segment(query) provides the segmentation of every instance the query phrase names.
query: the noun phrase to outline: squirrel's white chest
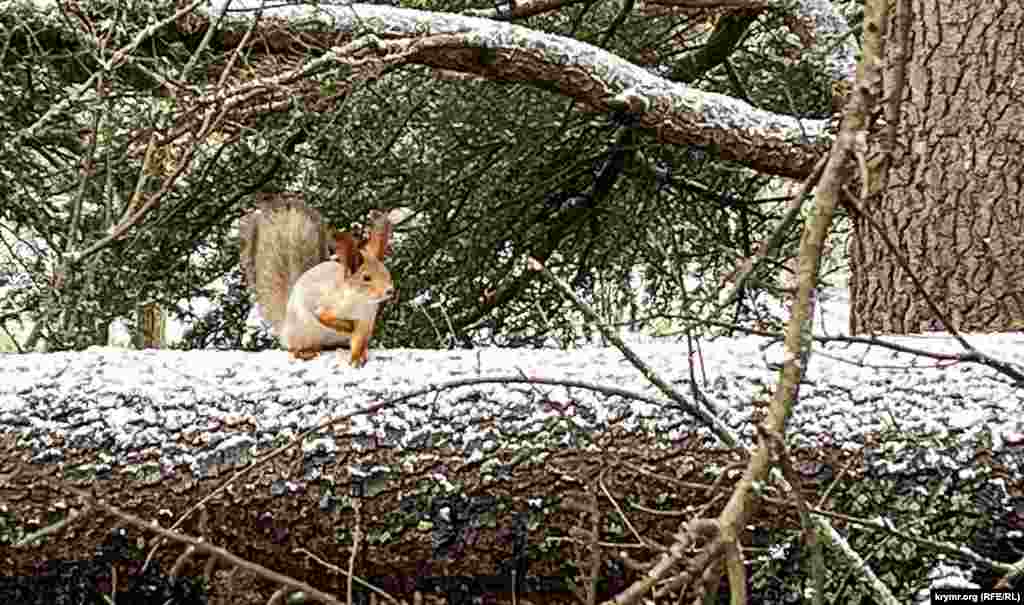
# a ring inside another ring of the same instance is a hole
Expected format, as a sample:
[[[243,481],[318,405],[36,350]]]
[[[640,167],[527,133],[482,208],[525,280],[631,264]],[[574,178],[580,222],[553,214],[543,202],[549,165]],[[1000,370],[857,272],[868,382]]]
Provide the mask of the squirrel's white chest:
[[[280,334],[282,342],[287,348],[303,348],[318,344],[324,348],[348,344],[352,330],[338,329],[322,324],[317,313],[325,310],[338,320],[359,321],[371,320],[375,318],[379,303],[370,299],[355,286],[337,282],[337,263],[328,261],[317,266],[303,274],[292,287],[287,304],[286,316]]]
[[[325,288],[319,300],[321,305],[331,309],[338,318],[349,320],[369,320],[374,318],[379,305],[375,302],[366,302],[365,296],[361,296],[355,292],[347,292],[340,294],[336,291],[331,291]]]

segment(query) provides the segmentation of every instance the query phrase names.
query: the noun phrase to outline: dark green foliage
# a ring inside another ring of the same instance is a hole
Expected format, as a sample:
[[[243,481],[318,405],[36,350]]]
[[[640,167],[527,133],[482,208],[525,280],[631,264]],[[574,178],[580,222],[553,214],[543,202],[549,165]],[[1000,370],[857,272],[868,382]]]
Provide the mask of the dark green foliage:
[[[107,325],[115,318],[133,319],[135,306],[153,300],[195,324],[183,346],[253,348],[271,342],[244,335],[245,301],[231,278],[223,295],[212,287],[237,266],[236,224],[258,191],[297,191],[342,229],[362,220],[370,208],[406,208],[411,218],[398,226],[394,257],[389,261],[401,298],[385,307],[377,340],[385,346],[568,345],[594,334],[551,285],[524,269],[527,255],[541,259],[609,321],[665,333],[697,319],[777,325],[764,304],[780,273],[774,260],[759,270],[738,303],[719,311],[716,302],[738,260],[748,258],[775,225],[785,199],[762,200],[769,178],[719,162],[715,148],[664,146],[627,115],[597,115],[557,94],[521,84],[439,80],[428,68],[403,68],[351,86],[349,70],[315,75],[323,104],[295,94],[291,107],[234,117],[199,143],[184,172],[165,192],[161,188],[191,145],[180,127],[195,109],[157,86],[151,73],[178,74],[202,38],[194,31],[172,25],[157,31],[135,50],[141,70],[128,66],[103,74],[104,97],[87,87],[72,100],[74,89],[97,71],[96,50],[66,16],[44,21],[38,12],[23,8],[0,17],[5,53],[0,59],[0,160],[4,167],[0,212],[11,268],[33,280],[0,302],[0,319],[37,321],[51,349],[80,348],[103,341]],[[755,105],[804,116],[827,115],[831,93],[811,75],[821,72],[814,56],[793,64],[771,37],[780,26],[775,15],[734,15],[702,30],[694,17],[639,18],[605,3],[591,3],[527,19],[524,24],[597,44],[651,69],[675,68],[681,80],[745,98]],[[121,24],[109,47],[127,44],[150,22],[169,16],[172,5],[142,3],[114,11],[105,3],[83,3],[82,12]],[[185,81],[212,88],[228,56],[216,35],[187,72]],[[159,206],[101,251],[79,257],[139,205],[159,195]],[[214,298],[214,314],[197,318],[177,305],[195,297]],[[163,134],[144,179],[139,181],[151,128]],[[258,75],[272,75],[255,49],[248,59]],[[31,133],[28,129],[56,107],[62,108]],[[730,70],[744,82],[743,95],[736,92]],[[458,11],[462,5],[432,4],[427,8]],[[61,265],[70,268],[60,280],[53,277]],[[785,247],[793,249],[795,229]]]
[[[179,307],[174,315],[176,319],[189,326],[177,347],[185,349],[260,350],[276,347],[276,339],[265,330],[254,331],[239,329],[245,325],[253,305],[248,292],[242,282],[240,273],[237,269],[230,272],[225,278],[226,292],[210,289],[203,294],[210,307],[205,312],[192,309]]]

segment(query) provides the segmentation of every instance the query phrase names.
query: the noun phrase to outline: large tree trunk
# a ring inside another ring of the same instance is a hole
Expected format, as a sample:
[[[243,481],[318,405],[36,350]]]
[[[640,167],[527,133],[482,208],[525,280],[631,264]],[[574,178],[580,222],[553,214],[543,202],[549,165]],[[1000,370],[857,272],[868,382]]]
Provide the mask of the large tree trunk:
[[[900,123],[886,189],[865,204],[868,212],[885,230],[936,303],[956,329],[984,332],[1024,329],[1024,75],[1024,6],[1017,0],[974,2],[967,0],[912,0],[912,17]],[[857,221],[851,249],[851,331],[856,332],[908,333],[944,329],[877,232],[864,219]],[[898,40],[890,39],[886,87],[891,86]]]

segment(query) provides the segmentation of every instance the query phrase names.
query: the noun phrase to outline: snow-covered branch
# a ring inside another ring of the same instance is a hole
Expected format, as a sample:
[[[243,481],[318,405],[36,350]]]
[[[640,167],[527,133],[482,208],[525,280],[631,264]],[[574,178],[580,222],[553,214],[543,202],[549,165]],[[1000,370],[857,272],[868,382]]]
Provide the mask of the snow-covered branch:
[[[793,177],[805,176],[832,140],[826,120],[803,120],[758,109],[737,99],[670,81],[604,50],[576,40],[502,22],[458,15],[353,3],[346,6],[268,6],[262,9],[262,18],[269,28],[287,22],[291,31],[302,32],[304,40],[321,36],[326,47],[372,34],[388,41],[381,48],[383,62],[400,54],[400,63],[424,65],[444,70],[475,74],[495,81],[528,83],[565,95],[594,111],[611,112],[623,107],[623,98],[638,116],[639,125],[655,133],[664,142],[713,148],[724,159],[734,161],[762,172]],[[233,1],[221,26],[230,31],[244,32],[256,17],[259,4],[256,0]],[[221,14],[225,0],[217,0],[207,10],[211,21]]]

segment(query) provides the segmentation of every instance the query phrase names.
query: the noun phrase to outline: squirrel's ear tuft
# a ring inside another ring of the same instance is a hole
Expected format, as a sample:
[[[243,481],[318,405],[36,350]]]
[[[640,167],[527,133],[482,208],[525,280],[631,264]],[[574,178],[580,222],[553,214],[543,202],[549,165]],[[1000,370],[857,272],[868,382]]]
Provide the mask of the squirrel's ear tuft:
[[[353,235],[349,232],[335,232],[335,256],[338,262],[346,265],[349,270],[350,274],[355,273],[358,268],[361,264],[362,256],[357,247],[357,243]]]
[[[371,226],[365,247],[366,253],[382,262],[390,251],[391,246],[392,224],[390,220],[388,212],[375,210],[370,213]]]

